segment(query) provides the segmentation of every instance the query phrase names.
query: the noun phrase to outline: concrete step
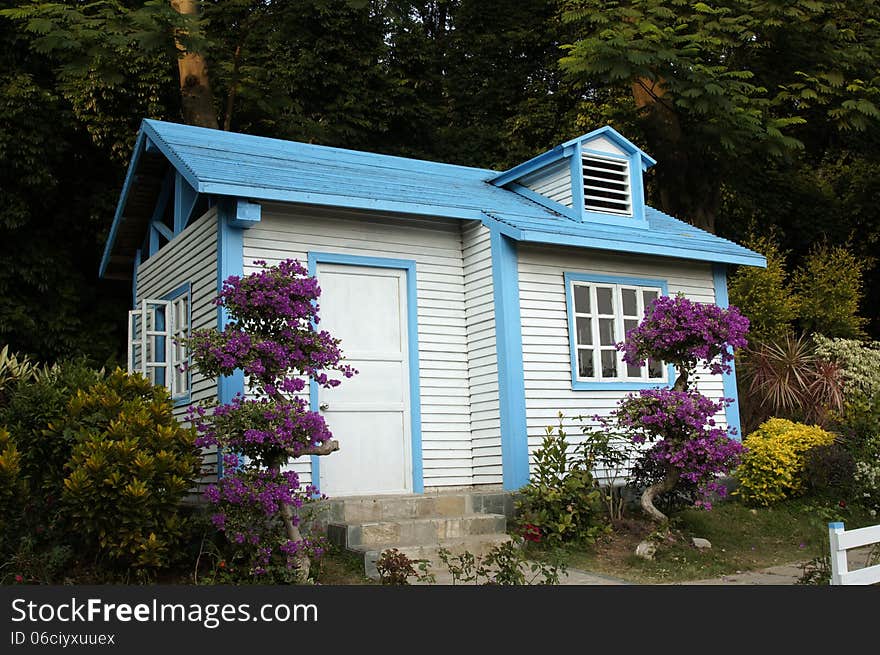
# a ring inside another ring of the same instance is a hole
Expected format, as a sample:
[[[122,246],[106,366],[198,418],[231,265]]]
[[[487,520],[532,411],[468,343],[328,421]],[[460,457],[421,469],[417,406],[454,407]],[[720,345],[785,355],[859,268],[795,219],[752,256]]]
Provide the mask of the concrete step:
[[[451,516],[429,516],[429,517],[366,522],[334,523],[329,524],[327,530],[328,539],[333,543],[344,548],[390,544],[398,546],[430,545],[442,540],[497,533],[504,533],[506,529],[506,517],[502,514],[472,514]]]
[[[444,580],[449,577],[447,568],[439,558],[439,549],[444,548],[454,556],[469,552],[475,556],[483,557],[493,548],[510,540],[510,536],[506,534],[496,533],[492,534],[474,535],[455,538],[446,538],[432,544],[411,545],[405,546],[393,543],[355,546],[348,549],[364,558],[364,570],[367,577],[376,580],[380,578],[376,565],[383,552],[395,548],[401,553],[413,560],[427,560],[429,564],[428,571],[434,573],[437,580]],[[419,566],[413,565],[417,570]]]
[[[488,491],[436,492],[416,495],[378,496],[334,498],[321,501],[320,513],[325,523],[377,522],[443,516],[452,517],[478,513],[504,514],[509,517],[513,515],[513,498],[511,494],[499,491]]]

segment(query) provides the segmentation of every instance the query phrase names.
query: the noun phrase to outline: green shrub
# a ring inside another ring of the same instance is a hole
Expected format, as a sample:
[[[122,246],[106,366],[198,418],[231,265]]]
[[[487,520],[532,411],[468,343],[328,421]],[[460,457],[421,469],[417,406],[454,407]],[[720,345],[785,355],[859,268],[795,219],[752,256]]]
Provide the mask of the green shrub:
[[[868,510],[872,517],[876,517],[880,511],[880,436],[873,436],[867,440],[863,446],[863,459],[856,460],[853,478],[854,484],[854,498]]]
[[[541,446],[534,454],[534,467],[529,484],[522,488],[516,506],[518,523],[528,539],[544,541],[552,546],[567,542],[593,542],[604,529],[600,522],[601,510],[599,492],[590,467],[580,451],[569,453],[569,446],[560,420],[559,428],[548,427]]]
[[[740,266],[730,278],[729,285],[730,302],[739,308],[743,314],[749,318],[749,340],[762,342],[780,339],[792,329],[792,324],[797,314],[797,307],[794,297],[789,289],[785,267],[785,254],[781,252],[777,241],[772,237],[750,235],[743,245],[764,255],[767,260],[767,267]]]
[[[819,333],[829,337],[856,338],[864,336],[865,319],[859,316],[859,306],[863,291],[863,277],[866,265],[865,260],[854,255],[843,247],[820,244],[811,250],[800,267],[793,273],[793,285],[801,328],[808,333]]]
[[[20,455],[7,430],[0,428],[0,547],[4,546],[6,541],[13,532],[12,525],[20,514],[20,510],[26,487],[21,474]]]
[[[841,443],[835,442],[830,444],[812,447],[806,452],[804,458],[804,479],[808,487],[813,490],[823,492],[833,491],[847,497],[852,490],[856,466],[856,462],[851,453]]]
[[[865,342],[853,339],[829,338],[817,333],[813,338],[818,355],[837,364],[841,369],[844,380],[844,389],[848,400],[858,396],[869,398],[880,396],[880,342]]]
[[[172,406],[167,390],[153,385],[141,375],[130,375],[118,369],[104,381],[76,394],[69,404],[67,419],[54,429],[76,437],[61,498],[66,519],[86,550],[105,558],[111,566],[158,568],[172,564],[178,547],[187,534],[181,503],[199,473],[201,458],[194,444],[194,431],[179,426],[172,413]]]
[[[28,482],[29,496],[34,506],[27,508],[34,520],[48,523],[48,513],[63,490],[64,468],[69,460],[76,435],[70,430],[50,429],[51,425],[61,422],[66,415],[69,402],[78,391],[87,389],[103,378],[103,372],[91,368],[83,361],[72,361],[56,365],[31,379],[21,381],[9,387],[5,405],[0,408],[0,425],[5,425],[10,432],[20,452],[22,475]]]
[[[760,425],[757,430],[747,436],[743,443],[746,449],[736,473],[740,486],[736,493],[752,504],[766,505],[802,494],[806,489],[804,470],[806,453],[813,447],[833,444],[835,435],[818,427],[793,422],[785,419],[773,418]]]
[[[29,358],[9,351],[9,346],[5,345],[0,352],[0,406],[4,405],[7,396],[12,387],[21,382],[28,382],[38,377],[40,370],[37,364],[31,362]]]

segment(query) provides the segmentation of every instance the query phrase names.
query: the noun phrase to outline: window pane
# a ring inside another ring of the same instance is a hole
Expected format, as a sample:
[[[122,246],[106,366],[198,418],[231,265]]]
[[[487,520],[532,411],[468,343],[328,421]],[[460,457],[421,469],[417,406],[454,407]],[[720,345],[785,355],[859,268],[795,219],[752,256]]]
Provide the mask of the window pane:
[[[653,378],[658,379],[663,377],[663,363],[660,361],[648,358],[648,374],[649,378]]]
[[[643,291],[643,300],[645,308],[647,308],[649,304],[659,296],[658,291]]]
[[[602,378],[613,378],[617,376],[616,366],[617,364],[617,352],[613,350],[603,350],[601,353]]]
[[[591,319],[578,317],[576,320],[577,328],[577,343],[581,345],[592,345],[592,323]]]
[[[581,285],[576,285],[573,287],[574,291],[575,312],[590,314],[590,291],[589,286]]]
[[[627,377],[632,378],[642,378],[642,368],[637,366],[627,365]]]
[[[633,289],[622,289],[621,292],[623,311],[623,316],[637,316],[637,292]]]
[[[598,313],[609,315],[613,314],[612,289],[605,287],[596,287],[596,292],[598,309]]]
[[[638,321],[630,319],[628,320],[624,320],[624,331],[625,335],[638,326]]]
[[[600,345],[615,345],[614,323],[615,323],[614,319],[599,319],[599,329]]]
[[[590,378],[595,376],[593,360],[593,351],[588,349],[578,349],[578,376],[584,378]]]

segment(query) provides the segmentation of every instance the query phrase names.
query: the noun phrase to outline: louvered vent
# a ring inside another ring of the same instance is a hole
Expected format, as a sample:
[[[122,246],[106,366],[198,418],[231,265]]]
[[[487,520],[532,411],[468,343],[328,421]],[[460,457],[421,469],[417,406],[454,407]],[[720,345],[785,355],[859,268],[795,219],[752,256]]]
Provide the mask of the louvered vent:
[[[582,158],[583,181],[584,187],[584,205],[586,210],[604,213],[609,213],[632,216],[631,196],[629,166],[627,161],[593,156],[584,154]]]

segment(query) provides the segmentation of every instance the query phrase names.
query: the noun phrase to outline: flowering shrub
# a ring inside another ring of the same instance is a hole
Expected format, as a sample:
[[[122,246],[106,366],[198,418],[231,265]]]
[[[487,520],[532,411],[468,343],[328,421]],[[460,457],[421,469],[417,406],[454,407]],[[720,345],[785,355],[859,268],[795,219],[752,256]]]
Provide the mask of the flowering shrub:
[[[754,504],[765,505],[802,494],[806,489],[804,475],[805,455],[811,448],[833,444],[835,435],[820,428],[777,418],[766,421],[744,440],[746,451],[736,474],[741,486],[737,491],[745,500]]]
[[[813,338],[818,355],[839,365],[844,379],[844,391],[849,399],[856,395],[872,398],[880,395],[880,341],[866,342],[852,339],[828,338],[816,333]]]
[[[302,487],[296,473],[282,470],[290,459],[306,455],[327,455],[338,449],[322,416],[296,395],[306,388],[306,377],[326,388],[337,386],[341,380],[331,378],[327,371],[336,371],[343,377],[350,377],[357,372],[343,362],[338,340],[325,331],[317,330],[320,287],[300,263],[289,259],[271,267],[262,261],[254,262],[262,269],[243,278],[232,276],[225,280],[215,304],[226,308],[230,320],[224,331],[198,330],[186,341],[198,369],[209,376],[231,375],[235,369],[243,370],[251,389],[260,395],[255,400],[236,396],[231,402],[217,406],[192,406],[189,415],[198,432],[197,446],[218,448],[223,454],[225,477],[204,492],[215,510],[211,520],[236,551],[234,558],[253,580],[268,582],[306,581],[310,571],[310,558],[323,554],[322,542],[304,537],[301,531],[302,511],[317,492],[313,486]]]
[[[734,348],[747,346],[745,337],[749,323],[736,307],[722,308],[715,305],[696,303],[680,295],[676,297],[658,297],[646,308],[644,320],[627,333],[625,341],[616,345],[629,365],[642,366],[647,359],[663,360],[675,367],[678,375],[672,388],[643,389],[624,398],[610,417],[593,416],[605,433],[622,435],[634,444],[653,444],[652,448],[645,450],[637,468],[655,473],[660,470],[660,477],[644,490],[641,497],[641,507],[654,521],[663,522],[668,518],[654,506],[654,498],[675,490],[682,483],[696,487],[700,495],[697,505],[709,509],[712,494],[723,495],[727,489],[716,482],[717,476],[728,472],[739,463],[742,446],[729,437],[731,430],[717,426],[713,417],[732,401],[726,399],[716,402],[689,388],[689,377],[701,364],[715,374],[730,372]]]
[[[683,391],[660,388],[640,390],[637,394],[631,394],[621,401],[614,415],[618,429],[624,431],[634,443],[654,442],[654,446],[643,455],[675,478],[675,485],[681,480],[695,485],[697,493],[696,506],[711,509],[711,498],[713,494],[723,498],[727,488],[717,482],[717,475],[735,468],[739,463],[743,448],[739,442],[730,438],[728,429],[717,426],[713,417],[732,401],[726,398],[716,402],[693,390]],[[609,423],[608,419],[597,418],[600,422]]]
[[[748,344],[745,338],[750,322],[734,306],[724,309],[712,304],[696,303],[679,294],[675,297],[661,296],[654,300],[645,310],[645,317],[636,328],[627,333],[625,341],[617,346],[622,351],[624,362],[634,366],[643,366],[649,358],[658,359],[674,364],[685,377],[693,371],[699,362],[704,361],[712,373],[730,373],[733,359],[731,348],[742,348]]]

